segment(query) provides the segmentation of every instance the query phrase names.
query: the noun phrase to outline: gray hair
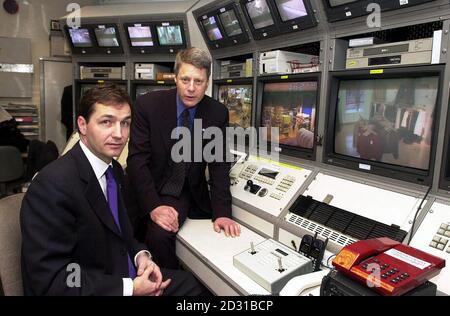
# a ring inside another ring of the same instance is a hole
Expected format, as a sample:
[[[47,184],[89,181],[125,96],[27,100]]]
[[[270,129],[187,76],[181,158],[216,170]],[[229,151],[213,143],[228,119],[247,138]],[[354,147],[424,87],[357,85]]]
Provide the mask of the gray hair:
[[[176,55],[174,70],[175,74],[178,75],[180,69],[183,62],[184,63],[191,64],[197,68],[206,70],[207,76],[209,79],[211,71],[211,64],[212,62],[210,56],[204,51],[196,47],[192,47],[181,51]]]

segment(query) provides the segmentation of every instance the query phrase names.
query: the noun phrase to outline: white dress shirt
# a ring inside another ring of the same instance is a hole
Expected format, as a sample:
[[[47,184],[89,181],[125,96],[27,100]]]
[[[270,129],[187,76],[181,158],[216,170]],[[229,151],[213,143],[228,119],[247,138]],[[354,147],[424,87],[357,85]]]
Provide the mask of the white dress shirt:
[[[92,167],[106,200],[107,200],[107,194],[106,189],[107,185],[106,176],[106,171],[110,165],[112,168],[112,163],[108,164],[94,155],[86,145],[80,140],[80,146],[87,158],[89,162]],[[133,296],[133,280],[130,278],[123,278],[123,296]],[[151,253],[145,250],[141,250],[143,251],[138,252],[134,258],[134,263],[137,267],[137,257],[142,253],[147,253],[150,259],[151,257]]]

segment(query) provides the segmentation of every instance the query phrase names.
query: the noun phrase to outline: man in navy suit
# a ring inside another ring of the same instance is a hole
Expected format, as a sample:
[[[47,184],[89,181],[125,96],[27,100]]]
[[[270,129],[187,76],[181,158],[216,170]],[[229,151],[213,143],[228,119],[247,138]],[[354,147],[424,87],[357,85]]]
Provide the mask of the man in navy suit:
[[[130,99],[126,92],[115,86],[94,87],[82,98],[77,123],[81,141],[64,156],[55,161],[43,169],[32,182],[24,199],[21,210],[22,248],[22,268],[24,291],[26,295],[137,295],[200,295],[202,290],[196,280],[189,274],[183,271],[163,271],[152,261],[151,256],[144,245],[138,243],[134,238],[121,193],[124,175],[120,165],[112,158],[119,156],[128,139],[131,117]],[[163,276],[171,278],[163,282]]]
[[[223,104],[205,95],[211,70],[211,60],[207,53],[197,48],[190,48],[177,53],[174,66],[176,89],[150,92],[138,99],[133,110],[133,120],[130,137],[127,170],[140,207],[140,218],[146,229],[145,240],[156,261],[160,266],[175,269],[179,266],[175,251],[176,233],[187,217],[194,218],[212,218],[214,230],[219,233],[222,229],[227,236],[237,237],[240,233],[240,226],[231,219],[231,199],[229,173],[230,166],[225,157],[228,146],[223,147],[223,158],[212,161],[206,161],[202,154],[207,142],[200,139],[194,139],[198,135],[202,136],[202,131],[195,131],[194,120],[200,120],[203,129],[213,128],[222,130],[223,140],[226,145],[225,135],[229,120],[228,110]],[[177,141],[170,136],[181,127],[190,130],[192,144],[200,144],[200,148],[193,146],[192,156],[200,156],[202,159],[177,162],[172,158],[172,150]],[[206,166],[208,169],[210,178],[209,189],[205,175]]]

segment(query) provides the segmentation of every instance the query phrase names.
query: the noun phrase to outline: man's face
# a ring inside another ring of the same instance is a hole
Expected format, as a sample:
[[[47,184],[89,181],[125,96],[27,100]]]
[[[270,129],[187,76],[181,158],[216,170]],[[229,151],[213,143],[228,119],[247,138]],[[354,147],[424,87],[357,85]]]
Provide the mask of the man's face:
[[[186,107],[193,107],[197,105],[203,98],[205,94],[206,90],[208,86],[208,80],[207,73],[206,69],[200,69],[190,64],[182,63],[179,71],[175,79],[176,84],[177,88],[177,92],[180,98]]]
[[[88,122],[87,123],[84,117],[78,117],[78,123],[81,140],[96,156],[107,163],[111,162],[112,158],[120,155],[127,141],[129,134],[131,118],[131,109],[129,103],[107,106],[97,102],[94,106],[94,110]]]

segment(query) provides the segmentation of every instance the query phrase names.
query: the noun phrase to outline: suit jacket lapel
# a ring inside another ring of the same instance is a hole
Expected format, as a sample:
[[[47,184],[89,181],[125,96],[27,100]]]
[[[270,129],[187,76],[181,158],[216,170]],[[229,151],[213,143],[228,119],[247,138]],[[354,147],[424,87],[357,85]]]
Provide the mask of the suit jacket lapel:
[[[177,116],[176,93],[176,89],[172,89],[166,101],[165,108],[162,116],[163,120],[161,121],[160,130],[163,141],[166,148],[170,153],[173,145],[175,144],[176,140],[171,138],[171,134],[173,130],[177,127]]]
[[[94,212],[105,226],[121,238],[121,234],[115,223],[107,202],[104,196],[103,192],[92,168],[88,160],[84,154],[79,144],[77,144],[74,148],[72,152],[77,161],[78,167],[80,174],[80,178],[87,183],[85,191],[85,195],[91,207]]]

